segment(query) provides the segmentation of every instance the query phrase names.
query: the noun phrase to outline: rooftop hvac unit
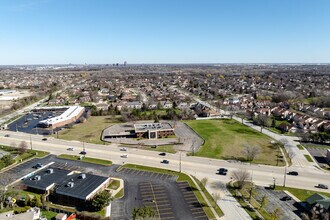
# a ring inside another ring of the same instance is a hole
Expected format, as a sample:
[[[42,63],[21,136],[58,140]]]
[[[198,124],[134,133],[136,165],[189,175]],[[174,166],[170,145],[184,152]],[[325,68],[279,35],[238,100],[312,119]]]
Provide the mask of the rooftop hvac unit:
[[[86,174],[83,173],[79,175],[80,180],[81,179],[85,179],[86,178]]]
[[[68,182],[67,185],[67,187],[73,188],[74,184],[73,182]]]
[[[37,181],[41,180],[41,176],[39,175],[37,175],[33,178]]]
[[[46,172],[50,174],[54,173],[54,170],[52,169],[47,169]]]

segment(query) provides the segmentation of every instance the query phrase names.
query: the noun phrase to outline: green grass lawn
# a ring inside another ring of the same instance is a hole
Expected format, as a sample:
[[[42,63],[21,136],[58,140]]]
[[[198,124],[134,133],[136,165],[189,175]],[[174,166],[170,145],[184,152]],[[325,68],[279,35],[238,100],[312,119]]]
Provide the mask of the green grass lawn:
[[[120,185],[120,181],[118,180],[112,180],[108,187],[110,189],[114,189],[114,190],[118,189],[118,188]]]
[[[187,181],[193,190],[196,196],[196,197],[202,205],[204,210],[210,220],[214,218],[214,216],[210,208],[206,204],[206,202],[203,197],[199,190],[198,191],[196,186],[189,176],[183,173],[180,173],[175,171],[157,168],[144,166],[132,164],[126,164],[120,167],[127,168],[141,170],[152,172],[163,173],[167,174],[174,175],[178,176],[177,182],[183,181]]]
[[[221,120],[197,120],[187,121],[185,122],[204,138],[205,142],[199,151],[194,155],[205,157],[221,159],[228,159],[245,160],[245,157],[242,153],[243,147],[246,143],[251,146],[260,146],[261,152],[253,162],[254,163],[258,163],[272,165],[277,165],[277,148],[270,143],[272,139],[269,137],[253,129],[234,120],[226,119]],[[279,164],[281,166],[285,164],[285,163],[282,159]]]
[[[118,117],[108,116],[90,116],[92,117],[88,118],[86,122],[81,124],[78,124],[69,129],[65,129],[59,132],[59,137],[60,139],[71,140],[78,140],[84,142],[99,144],[108,144],[100,140],[102,132],[105,128],[106,128],[114,124],[119,122]],[[54,138],[57,135],[53,135]]]
[[[47,220],[51,220],[55,219],[55,217],[58,213],[51,211],[42,210],[41,212],[41,216],[43,216],[47,218]]]
[[[304,147],[302,145],[298,144],[297,146],[299,150],[304,150]]]
[[[313,160],[310,155],[305,155],[304,153],[304,155],[308,162],[313,162]]]
[[[123,197],[124,195],[124,188],[123,188],[115,195],[115,199],[119,199]]]
[[[174,146],[172,145],[159,145],[155,148],[154,148],[150,146],[146,146],[141,148],[148,150],[161,152],[174,153],[176,153],[175,149],[174,151]]]
[[[277,186],[276,185],[275,190],[284,190],[288,191],[300,200],[303,201],[304,201],[309,197],[315,193],[317,193],[330,197],[330,193],[323,192],[319,192],[310,190],[301,189],[288,187]]]
[[[90,163],[102,165],[108,166],[112,165],[112,161],[100,159],[87,157],[83,157],[80,161]],[[62,154],[57,157],[59,158],[73,160],[79,160],[81,156],[71,155]]]

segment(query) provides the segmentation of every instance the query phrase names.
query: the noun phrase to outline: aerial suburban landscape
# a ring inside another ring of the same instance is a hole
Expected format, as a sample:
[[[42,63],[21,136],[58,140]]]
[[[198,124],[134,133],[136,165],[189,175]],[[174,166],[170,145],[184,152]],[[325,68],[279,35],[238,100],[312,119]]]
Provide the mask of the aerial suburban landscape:
[[[14,219],[21,220],[99,220],[103,219],[164,220],[170,219],[189,220],[219,219],[224,220],[248,220],[252,219],[275,220],[330,220],[330,95],[329,32],[326,28],[330,3],[302,1],[275,1],[252,3],[221,1],[210,1],[208,6],[197,1],[174,2],[130,1],[16,1],[0,2],[0,23],[5,31],[0,38],[0,94],[0,220]],[[302,24],[314,29],[316,40],[300,30]],[[223,20],[228,10],[238,8],[240,12],[233,12],[237,17],[227,21]],[[267,40],[253,31],[260,28],[266,32],[272,33]],[[233,37],[233,25],[246,30]],[[245,7],[256,13],[245,18]],[[202,18],[198,20],[191,12],[199,12]],[[297,41],[290,39],[297,35],[303,37]],[[290,33],[287,25],[297,28]],[[268,23],[278,27],[276,32]],[[10,18],[12,25],[3,18]],[[196,36],[188,36],[197,30]]]

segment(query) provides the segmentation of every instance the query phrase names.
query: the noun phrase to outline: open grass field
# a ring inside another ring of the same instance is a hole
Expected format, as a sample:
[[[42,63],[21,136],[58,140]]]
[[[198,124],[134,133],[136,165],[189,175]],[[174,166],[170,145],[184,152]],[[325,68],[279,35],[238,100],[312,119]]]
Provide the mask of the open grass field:
[[[262,164],[275,165],[277,164],[277,160],[278,148],[271,144],[272,139],[269,137],[253,129],[234,120],[226,119],[219,120],[197,120],[185,121],[187,125],[194,129],[205,141],[204,145],[201,148],[195,155],[196,156],[223,159],[232,159],[244,161],[245,157],[242,151],[245,144],[252,146],[256,146],[260,147],[261,152],[253,162]],[[278,165],[283,166],[285,163],[281,160]]]
[[[102,144],[107,144],[100,140],[100,138],[103,130],[111,125],[119,122],[117,117],[109,116],[90,116],[92,117],[88,118],[86,122],[82,124],[78,124],[69,129],[66,129],[59,132],[59,137],[60,139],[71,140],[76,140],[85,142],[89,143]],[[56,137],[56,134],[52,136]]]
[[[276,185],[275,190],[284,190],[288,191],[296,197],[302,201],[304,201],[309,197],[315,193],[317,193],[330,197],[330,193],[323,192],[319,192],[310,190],[301,189],[288,187],[277,186]]]

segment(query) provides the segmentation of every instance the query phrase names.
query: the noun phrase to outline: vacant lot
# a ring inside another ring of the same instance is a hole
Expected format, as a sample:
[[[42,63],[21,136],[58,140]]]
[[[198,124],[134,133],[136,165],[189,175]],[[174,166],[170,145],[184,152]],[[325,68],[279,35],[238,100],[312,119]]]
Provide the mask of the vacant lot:
[[[82,124],[78,124],[69,129],[65,129],[65,130],[59,132],[59,138],[67,140],[77,140],[90,143],[103,144],[103,143],[100,138],[103,130],[109,126],[115,123],[119,123],[118,118],[111,116],[90,116],[92,117],[88,118],[86,122]],[[56,137],[56,135],[53,136]]]
[[[186,123],[205,139],[205,143],[197,153],[195,153],[195,156],[210,157],[208,158],[228,159],[245,160],[245,156],[242,152],[244,145],[256,146],[260,147],[261,152],[253,162],[254,163],[259,163],[272,165],[276,165],[277,163],[278,148],[274,146],[270,143],[272,139],[265,135],[233,120],[225,119],[220,120],[202,120],[186,121]],[[284,162],[281,160],[278,165],[284,165]]]

